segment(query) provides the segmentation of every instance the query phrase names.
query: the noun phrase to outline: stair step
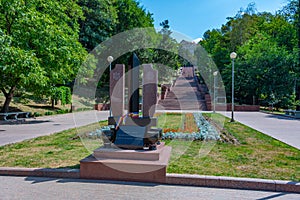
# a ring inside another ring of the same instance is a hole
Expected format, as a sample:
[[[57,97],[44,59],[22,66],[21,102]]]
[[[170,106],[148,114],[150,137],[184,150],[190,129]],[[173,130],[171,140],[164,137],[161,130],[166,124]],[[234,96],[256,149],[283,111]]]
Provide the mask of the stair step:
[[[196,78],[191,76],[195,75],[194,74],[194,67],[184,67],[182,73],[183,71],[182,75],[177,78],[173,87],[171,87],[171,91],[167,92],[166,98],[163,100],[161,100],[157,103],[162,106],[167,110],[173,110],[177,109],[186,110],[207,110],[207,105],[205,99],[205,94],[207,90],[207,86],[203,84],[199,85]]]

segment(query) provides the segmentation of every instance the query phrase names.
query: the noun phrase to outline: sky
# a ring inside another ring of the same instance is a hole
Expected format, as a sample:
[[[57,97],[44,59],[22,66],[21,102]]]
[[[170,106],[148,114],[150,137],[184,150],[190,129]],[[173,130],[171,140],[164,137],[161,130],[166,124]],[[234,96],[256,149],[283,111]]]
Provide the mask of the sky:
[[[226,17],[234,17],[241,8],[247,8],[248,3],[254,2],[256,6],[257,11],[261,12],[265,11],[273,13],[278,10],[287,4],[287,0],[138,0],[143,7],[148,11],[153,14],[154,21],[155,27],[159,27],[159,23],[167,19],[169,20],[171,30],[187,36],[187,38],[194,39],[203,37],[203,34],[208,30],[215,28],[220,28],[222,24],[224,24],[227,22]]]

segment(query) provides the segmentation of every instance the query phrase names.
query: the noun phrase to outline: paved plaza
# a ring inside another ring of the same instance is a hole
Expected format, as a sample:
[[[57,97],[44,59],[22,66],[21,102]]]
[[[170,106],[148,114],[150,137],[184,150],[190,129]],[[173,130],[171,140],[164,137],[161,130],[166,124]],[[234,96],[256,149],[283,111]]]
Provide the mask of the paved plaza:
[[[45,200],[50,199],[101,199],[110,200],[120,199],[124,200],[129,199],[173,199],[187,200],[224,199],[228,200],[243,199],[262,199],[270,199],[274,200],[285,199],[293,200],[300,199],[300,194],[291,193],[273,192],[247,190],[227,189],[200,187],[167,185],[161,185],[150,183],[115,182],[109,181],[86,180],[72,179],[60,179],[31,177],[18,177],[0,176],[0,185],[1,195],[0,199],[4,200],[9,199],[41,199]]]
[[[296,148],[300,149],[300,120],[288,117],[281,115],[277,115],[269,114],[261,112],[234,112],[234,116],[235,120],[240,122],[250,127],[263,133],[279,140]],[[231,112],[221,113],[230,118],[231,116]]]
[[[72,128],[83,126],[103,120],[107,120],[109,112],[107,111],[97,111],[93,110],[93,111],[78,112],[66,114],[50,116],[40,117],[36,118],[28,119],[23,123],[0,124],[0,146],[6,145],[6,144],[19,142],[24,140],[33,138],[45,135],[48,135]]]

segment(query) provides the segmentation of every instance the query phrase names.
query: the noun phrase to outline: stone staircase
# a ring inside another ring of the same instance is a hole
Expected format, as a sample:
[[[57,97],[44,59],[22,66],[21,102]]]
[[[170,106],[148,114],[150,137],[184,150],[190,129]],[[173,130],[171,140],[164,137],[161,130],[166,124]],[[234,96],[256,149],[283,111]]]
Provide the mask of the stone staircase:
[[[165,99],[159,101],[158,104],[164,108],[162,109],[169,110],[207,110],[207,108],[205,98],[205,94],[201,89],[194,74],[194,67],[183,67],[182,69],[182,73],[176,80],[174,84],[167,93]]]

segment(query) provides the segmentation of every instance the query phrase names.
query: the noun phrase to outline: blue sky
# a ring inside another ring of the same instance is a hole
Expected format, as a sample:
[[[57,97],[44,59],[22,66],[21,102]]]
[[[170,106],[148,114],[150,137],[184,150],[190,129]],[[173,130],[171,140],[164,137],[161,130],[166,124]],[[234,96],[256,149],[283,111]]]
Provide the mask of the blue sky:
[[[226,23],[226,18],[235,16],[242,6],[242,8],[246,8],[249,3],[254,2],[256,5],[257,11],[260,12],[266,11],[274,13],[285,5],[287,4],[287,0],[138,0],[144,8],[152,13],[155,21],[155,26],[159,28],[159,23],[168,18],[171,30],[186,35],[192,39],[200,38],[206,30],[216,28],[220,28],[222,24]]]

